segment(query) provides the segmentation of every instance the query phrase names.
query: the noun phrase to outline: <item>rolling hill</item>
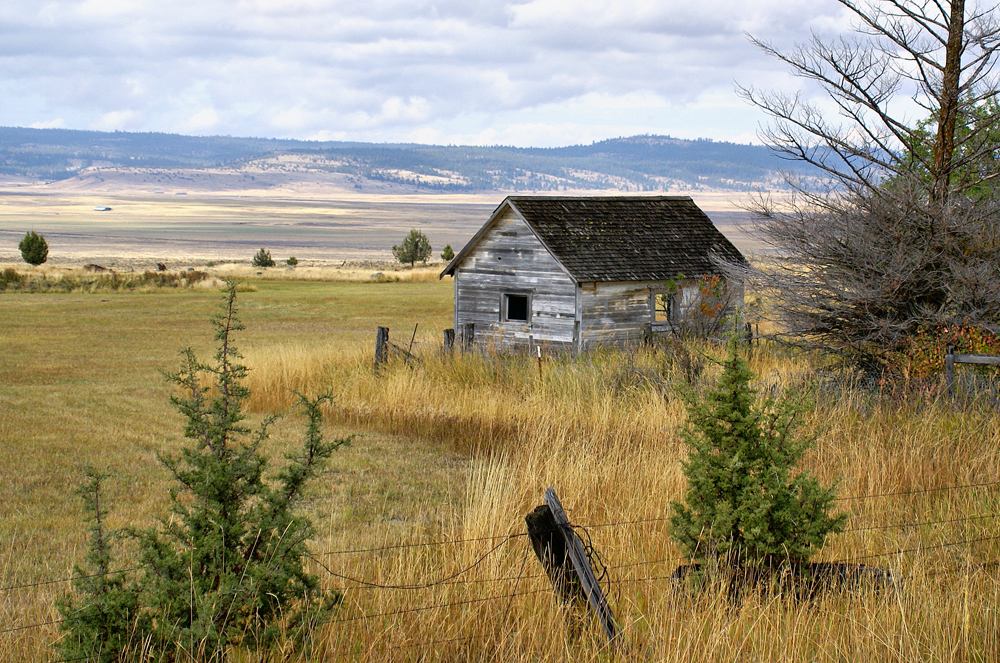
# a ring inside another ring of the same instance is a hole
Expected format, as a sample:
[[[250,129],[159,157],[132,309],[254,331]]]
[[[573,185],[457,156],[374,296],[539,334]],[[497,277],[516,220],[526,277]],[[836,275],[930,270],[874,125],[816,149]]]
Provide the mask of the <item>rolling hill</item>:
[[[659,191],[674,188],[703,188],[740,190],[781,188],[778,171],[790,167],[764,147],[700,139],[693,141],[661,136],[643,135],[559,148],[530,148],[327,142],[223,136],[190,136],[160,133],[108,132],[0,127],[0,174],[52,181],[73,178],[89,170],[108,168],[124,168],[145,170],[207,169],[240,171],[277,157],[287,157],[296,163],[295,169],[304,178],[310,172],[343,174],[360,179],[413,186],[419,189],[461,192],[508,190],[555,191],[569,189],[605,189],[621,191]]]

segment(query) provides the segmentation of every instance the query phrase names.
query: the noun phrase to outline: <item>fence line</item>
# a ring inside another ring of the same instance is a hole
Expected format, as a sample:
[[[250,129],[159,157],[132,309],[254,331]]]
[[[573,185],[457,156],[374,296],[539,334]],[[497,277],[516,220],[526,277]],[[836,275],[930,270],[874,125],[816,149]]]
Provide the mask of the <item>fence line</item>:
[[[342,623],[421,612],[441,608],[481,603],[498,600],[550,592],[550,587],[513,593],[451,602],[356,616],[333,620],[327,623]],[[947,543],[913,547],[906,549],[853,557],[845,559],[832,560],[828,563],[855,563],[859,561],[946,548],[983,542],[1000,540],[1000,535],[973,538]],[[65,618],[30,624],[0,630],[0,635],[64,623]],[[687,559],[686,556],[639,562],[608,567],[609,570],[631,568]],[[660,580],[672,578],[672,574],[663,576],[650,576],[636,579],[628,578],[614,581],[620,584]],[[476,565],[498,549],[499,545],[477,561]],[[397,589],[397,587],[384,587],[374,586],[373,589]],[[470,580],[454,584],[471,584]],[[427,586],[431,586],[444,583],[432,583]],[[541,573],[530,577],[541,577]],[[946,574],[951,571],[941,571]]]
[[[313,553],[310,557],[318,564],[326,568],[316,557],[348,554],[371,553],[413,548],[438,546],[489,541],[505,541],[528,536],[524,532],[502,535],[398,544],[366,548],[332,550]],[[851,501],[928,493],[970,489],[995,486],[1000,486],[1000,481],[966,484],[934,488],[866,495],[841,497],[834,501]],[[73,581],[73,580],[120,574],[144,568],[140,565],[103,573],[68,576],[64,578],[12,585],[0,587],[0,592],[5,592]],[[845,529],[844,532],[868,531],[884,529],[898,529],[928,525],[994,518],[997,514],[985,514],[954,519]],[[669,521],[671,517],[657,517],[622,521],[616,521],[573,526],[582,529],[594,529]],[[356,580],[360,585],[367,581]],[[345,576],[344,580],[355,581]],[[334,576],[341,577],[328,569]]]
[[[508,542],[527,535],[523,533],[505,535],[401,544],[363,549],[327,551],[308,556],[332,576],[360,585],[359,587],[339,588],[339,591],[364,589],[375,590],[419,590],[444,585],[464,585],[515,580],[519,582],[524,576],[463,580],[455,579],[474,569]],[[500,541],[472,564],[449,576],[426,583],[414,585],[384,585],[337,573],[319,560],[317,556],[381,551],[477,542]],[[519,592],[515,590],[512,594],[478,598],[334,620],[330,623],[337,623],[420,612],[434,609],[506,599],[549,591],[542,589]],[[983,542],[1000,540],[1000,534],[930,545],[920,545],[906,549],[870,554],[835,560],[830,563],[856,563],[860,561],[940,549]],[[911,523],[853,528],[844,532],[850,532],[897,529],[992,519],[997,518],[1000,514],[978,514],[973,516]],[[1000,481],[944,487],[840,498],[846,500],[868,499],[978,488],[1000,485]],[[68,582],[76,579],[113,575],[141,569],[142,565],[104,573],[80,575],[67,578],[0,587],[0,592]],[[687,555],[655,560],[646,560],[607,567],[611,571],[684,561]],[[602,523],[573,527],[577,529],[616,527],[670,520],[664,517]],[[67,620],[59,619],[0,630],[0,635],[60,624]],[[670,579],[672,575],[650,576],[636,579],[628,578],[615,581],[620,584]],[[545,574],[532,574],[525,578],[541,577]]]

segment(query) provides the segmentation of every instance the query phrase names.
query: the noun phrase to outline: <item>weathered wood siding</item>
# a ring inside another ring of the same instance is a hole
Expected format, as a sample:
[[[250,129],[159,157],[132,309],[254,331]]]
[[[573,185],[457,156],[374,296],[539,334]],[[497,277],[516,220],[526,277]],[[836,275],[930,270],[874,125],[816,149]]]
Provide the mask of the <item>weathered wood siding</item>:
[[[644,282],[628,282],[626,283],[586,283],[581,285],[581,349],[586,350],[601,345],[620,345],[630,342],[638,342],[643,339],[646,326],[651,322],[650,295],[649,284]]]
[[[512,210],[507,210],[455,270],[455,329],[469,322],[476,324],[476,342],[495,343],[506,346],[528,344],[530,335],[537,343],[573,346],[576,309],[576,285],[520,218]],[[528,323],[502,322],[500,316],[503,293],[526,294],[530,296],[530,319]]]
[[[669,333],[673,328],[682,326],[700,314],[698,306],[702,300],[698,281],[693,279],[677,283],[654,281],[642,282],[582,283],[580,289],[580,308],[581,324],[580,349],[586,350],[601,345],[620,345],[640,341],[649,333]],[[675,318],[670,321],[657,322],[655,318],[655,304],[653,298],[654,294],[672,292],[675,303]],[[732,313],[733,307],[742,303],[743,293],[741,286],[735,286],[725,315]]]

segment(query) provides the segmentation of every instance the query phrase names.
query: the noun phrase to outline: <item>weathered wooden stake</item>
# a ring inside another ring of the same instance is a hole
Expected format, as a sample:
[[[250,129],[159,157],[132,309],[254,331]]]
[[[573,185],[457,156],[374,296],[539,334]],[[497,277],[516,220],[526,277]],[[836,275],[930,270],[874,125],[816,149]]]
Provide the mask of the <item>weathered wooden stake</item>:
[[[454,346],[455,338],[455,329],[445,329],[443,333],[444,341],[444,349],[449,352],[453,350]]]
[[[946,383],[949,395],[950,396],[954,396],[954,361],[953,346],[947,346],[947,353],[945,357],[945,365]]]
[[[571,603],[576,599],[585,600],[578,578],[572,572],[572,564],[569,560],[564,538],[548,506],[543,504],[537,507],[525,517],[530,543],[552,585],[557,596],[564,603]]]
[[[471,350],[475,341],[475,323],[463,323],[462,346],[464,350]]]
[[[614,643],[619,635],[611,609],[604,596],[579,537],[575,534],[553,488],[549,486],[544,493],[545,505],[538,507],[525,518],[533,548],[561,600],[569,603],[575,596],[586,599],[601,622],[609,641]]]
[[[377,374],[381,365],[387,362],[389,337],[389,327],[377,327],[374,363],[374,369]]]

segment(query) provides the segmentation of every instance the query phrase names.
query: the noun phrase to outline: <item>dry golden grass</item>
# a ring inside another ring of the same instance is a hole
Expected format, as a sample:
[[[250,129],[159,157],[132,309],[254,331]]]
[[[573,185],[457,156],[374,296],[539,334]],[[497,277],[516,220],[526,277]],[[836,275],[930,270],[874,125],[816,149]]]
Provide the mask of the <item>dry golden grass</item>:
[[[308,390],[332,386],[337,404],[330,417],[346,427],[378,430],[417,439],[441,440],[472,458],[464,506],[444,538],[476,538],[515,534],[547,485],[556,486],[575,522],[597,524],[652,520],[642,524],[593,528],[592,538],[611,569],[629,660],[990,660],[998,653],[998,567],[997,487],[948,491],[943,487],[1000,482],[1000,421],[990,409],[959,411],[928,398],[896,401],[847,387],[831,387],[806,425],[822,434],[806,465],[826,482],[839,481],[841,496],[933,491],[840,502],[852,514],[847,533],[834,537],[818,559],[857,561],[892,570],[903,581],[898,592],[829,595],[807,604],[765,596],[735,608],[717,593],[699,597],[676,593],[667,577],[682,560],[667,534],[668,502],[681,496],[684,484],[678,465],[685,452],[676,435],[685,411],[668,386],[680,379],[670,354],[645,351],[599,353],[577,361],[549,357],[541,369],[528,357],[442,356],[428,350],[416,366],[397,361],[376,378],[366,350],[333,345],[306,350],[284,347],[253,356],[254,407],[264,412],[288,404],[278,385]],[[362,660],[494,660],[495,655],[516,660],[587,660],[605,657],[599,632],[588,622],[576,636],[552,598],[532,556],[516,591],[530,593],[510,600],[521,566],[525,540],[516,538],[464,577],[474,582],[416,592],[355,590],[347,618],[455,602],[483,601],[451,607],[333,625],[318,636],[332,659],[346,656],[362,642]],[[337,572],[385,585],[418,584],[458,572],[495,543],[488,541],[447,548],[413,549],[332,560]],[[813,376],[806,358],[789,358],[765,350],[752,358],[762,389],[781,389]],[[429,648],[428,641],[449,640]]]
[[[946,487],[1000,482],[1000,418],[987,406],[961,409],[929,397],[897,399],[834,384],[820,392],[820,404],[806,421],[820,435],[805,464],[844,496],[904,494],[844,501],[838,505],[852,514],[846,532],[833,538],[817,558],[857,561],[892,570],[903,581],[896,591],[832,593],[804,603],[770,595],[732,605],[721,591],[679,592],[667,577],[682,562],[666,531],[669,501],[680,498],[684,485],[679,463],[685,452],[677,436],[684,409],[672,386],[682,380],[683,363],[671,352],[596,353],[576,360],[546,356],[540,372],[537,362],[523,356],[440,354],[440,329],[448,324],[449,283],[258,283],[259,291],[243,298],[253,395],[250,406],[257,415],[285,410],[291,404],[290,388],[308,393],[333,390],[329,422],[336,433],[362,433],[351,448],[338,453],[307,505],[321,536],[314,543],[316,571],[328,586],[345,588],[345,603],[332,622],[315,631],[310,660],[630,661],[953,661],[1000,659],[998,485],[958,490]],[[4,491],[5,529],[19,544],[4,547],[0,556],[0,584],[58,578],[83,554],[74,501],[66,495],[74,457],[112,459],[123,476],[112,498],[126,506],[130,521],[148,519],[162,504],[167,481],[152,459],[152,450],[176,448],[177,421],[162,402],[166,388],[144,386],[152,367],[178,344],[178,327],[210,310],[213,298],[197,294],[117,296],[120,319],[143,320],[156,311],[169,329],[143,328],[156,342],[141,337],[121,339],[148,357],[112,379],[108,374],[123,371],[129,353],[121,359],[83,346],[108,322],[82,296],[59,301],[68,316],[65,343],[30,359],[47,364],[49,378],[38,379],[25,367],[5,366],[0,397],[14,399],[12,411],[0,413],[0,433],[16,455],[0,465],[1,477],[22,487]],[[523,536],[523,518],[554,485],[574,523],[585,525],[610,571],[613,607],[623,628],[623,649],[610,653],[593,621],[558,606]],[[752,358],[760,389],[793,387],[816,376],[810,359],[762,348]],[[15,626],[52,620],[51,601],[65,586],[42,586],[0,594],[0,615]],[[391,325],[393,341],[407,346],[409,323],[420,320],[415,346],[421,362],[392,361],[378,377],[371,369],[374,323]],[[0,659],[26,661],[52,659],[48,643],[58,634],[55,626],[0,635]],[[38,343],[50,339],[45,311],[27,295],[4,299],[33,320]],[[327,574],[328,571],[380,585],[420,585],[472,568],[453,579],[421,590],[375,589]],[[419,543],[500,538],[339,554],[330,552]],[[295,434],[281,433],[271,443],[274,454],[295,444]],[[32,322],[6,324],[7,339],[29,334]],[[94,385],[118,385],[104,407]],[[337,320],[336,333],[316,317],[317,310]],[[718,369],[705,358],[702,385]],[[2,348],[6,354],[30,347],[17,341]],[[709,346],[695,347],[695,356],[722,352]],[[44,446],[48,456],[31,455],[32,446]],[[78,357],[93,354],[82,373]],[[234,660],[260,660],[239,652]]]
[[[72,280],[91,282],[117,274],[123,279],[135,278],[147,272],[181,278],[191,272],[205,272],[212,276],[210,280],[197,282],[199,289],[217,290],[225,279],[238,279],[249,283],[257,281],[307,281],[363,283],[425,283],[438,281],[446,263],[431,263],[414,267],[388,261],[345,261],[341,264],[329,264],[306,261],[295,267],[284,265],[268,268],[255,268],[248,262],[200,262],[190,267],[172,268],[162,272],[157,270],[155,263],[137,261],[125,269],[109,269],[96,271],[81,261],[71,263],[48,263],[35,267],[13,262],[0,262],[0,270],[13,270],[31,280],[42,279],[49,281]],[[451,276],[444,279],[451,284]]]
[[[345,261],[344,266],[304,264],[293,267],[280,265],[272,268],[260,269],[246,263],[225,263],[204,268],[219,278],[234,278],[252,280],[320,281],[364,283],[372,282],[381,283],[396,283],[403,282],[422,283],[438,281],[446,263],[434,263],[430,265],[412,267],[386,261],[367,261],[363,264]],[[452,277],[446,277],[450,284]]]

